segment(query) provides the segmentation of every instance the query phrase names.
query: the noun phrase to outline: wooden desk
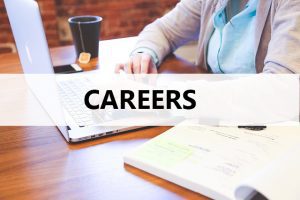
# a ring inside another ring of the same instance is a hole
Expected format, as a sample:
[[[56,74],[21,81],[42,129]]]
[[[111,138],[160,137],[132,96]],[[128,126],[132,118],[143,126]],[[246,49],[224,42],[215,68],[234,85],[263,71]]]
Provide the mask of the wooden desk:
[[[71,145],[67,144],[56,127],[0,127],[0,199],[122,199],[150,199],[206,199],[205,197],[159,178],[123,164],[123,154],[129,150],[158,135],[171,127],[164,127],[146,128],[142,130],[134,131],[124,134]],[[131,49],[129,47],[134,39],[122,39],[118,40],[106,41],[100,44],[100,69],[103,65],[112,67],[122,57],[114,58],[111,52],[127,52]],[[166,60],[161,68],[161,72],[170,73],[176,72],[181,73],[185,72],[188,73],[198,72],[196,68],[189,64],[173,56]],[[0,73],[21,73],[21,70],[18,58],[16,54],[4,54],[0,56]],[[75,55],[73,47],[64,47],[51,50],[54,64],[61,64],[72,63],[75,59]],[[115,50],[117,44],[122,44],[117,46],[119,49]],[[128,54],[119,54],[126,57]]]

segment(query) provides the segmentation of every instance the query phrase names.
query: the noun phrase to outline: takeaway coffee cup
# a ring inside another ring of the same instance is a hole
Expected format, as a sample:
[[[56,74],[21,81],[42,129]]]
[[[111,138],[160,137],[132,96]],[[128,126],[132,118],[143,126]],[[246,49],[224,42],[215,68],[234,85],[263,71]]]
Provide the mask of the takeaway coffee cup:
[[[102,18],[98,16],[75,16],[68,19],[71,30],[76,51],[77,57],[78,58],[79,57],[81,53],[88,53],[92,56],[90,57],[93,58],[98,57],[100,33]]]

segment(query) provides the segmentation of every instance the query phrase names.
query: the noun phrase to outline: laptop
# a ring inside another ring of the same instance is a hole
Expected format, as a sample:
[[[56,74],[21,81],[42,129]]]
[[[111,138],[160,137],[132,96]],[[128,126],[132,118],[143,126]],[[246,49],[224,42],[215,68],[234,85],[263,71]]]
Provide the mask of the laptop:
[[[67,82],[59,83],[55,81],[51,81],[45,85],[41,85],[28,81],[27,82],[32,92],[49,115],[53,121],[55,121],[62,117],[66,125],[62,126],[58,126],[58,128],[66,140],[71,143],[112,135],[127,131],[136,129],[142,127],[110,126],[91,126],[91,113],[86,110],[77,109],[81,106],[76,104],[77,99],[73,91],[80,91],[80,88],[73,88],[84,86],[87,82],[84,80],[76,80],[77,84],[73,84],[71,79]],[[39,8],[37,2],[33,0],[4,0],[5,5],[15,40],[24,74],[54,74],[53,64],[52,63]],[[60,104],[59,98],[54,100],[58,102],[49,102],[48,93],[46,88],[46,85],[52,89],[57,89],[67,98],[63,98],[64,103]],[[57,112],[53,112],[53,103],[57,103],[61,109],[57,117]],[[78,84],[78,81],[83,81],[82,83]],[[79,72],[83,74],[88,72]],[[77,113],[79,112],[86,112],[88,113]],[[86,116],[82,119],[83,114]],[[76,112],[71,112],[76,110]]]

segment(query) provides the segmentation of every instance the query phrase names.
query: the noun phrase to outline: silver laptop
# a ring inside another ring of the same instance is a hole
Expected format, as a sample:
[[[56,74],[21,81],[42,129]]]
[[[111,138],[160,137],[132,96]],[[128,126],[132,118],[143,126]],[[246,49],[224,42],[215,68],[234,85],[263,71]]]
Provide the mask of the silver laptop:
[[[5,5],[17,47],[24,74],[54,74],[53,67],[45,34],[39,8],[37,2],[33,0],[4,0]],[[85,80],[75,80],[78,81],[84,81],[79,84],[72,84],[69,79],[69,82],[65,82],[62,84],[58,84],[54,81],[48,84],[48,87],[57,87],[65,98],[64,98],[61,112],[61,116],[65,122],[66,126],[58,126],[59,130],[68,142],[76,142],[117,134],[121,132],[128,131],[142,127],[118,127],[114,126],[112,127],[90,126],[92,114],[85,109],[79,109],[81,105],[76,104],[76,94],[72,91],[80,91],[80,88],[73,88],[84,86],[87,84]],[[53,102],[49,102],[47,95],[47,89],[42,86],[32,83],[28,83],[32,91],[48,114],[54,121],[57,120],[57,113],[53,113],[52,105],[53,107]],[[86,113],[79,113],[81,112],[88,112]],[[77,105],[72,107],[71,105]]]

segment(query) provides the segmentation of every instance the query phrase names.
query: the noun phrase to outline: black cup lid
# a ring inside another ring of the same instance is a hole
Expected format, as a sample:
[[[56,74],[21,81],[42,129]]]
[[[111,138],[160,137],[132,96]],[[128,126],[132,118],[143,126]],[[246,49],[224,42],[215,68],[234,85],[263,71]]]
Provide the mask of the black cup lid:
[[[102,17],[98,16],[95,16],[85,15],[83,16],[75,16],[68,19],[69,24],[70,23],[77,24],[81,23],[79,24],[88,24],[102,21]]]

